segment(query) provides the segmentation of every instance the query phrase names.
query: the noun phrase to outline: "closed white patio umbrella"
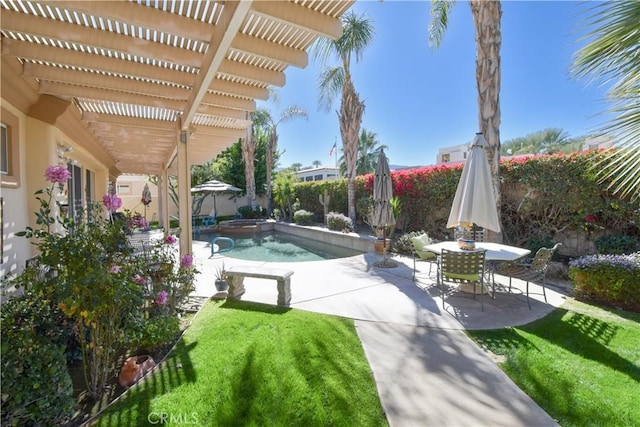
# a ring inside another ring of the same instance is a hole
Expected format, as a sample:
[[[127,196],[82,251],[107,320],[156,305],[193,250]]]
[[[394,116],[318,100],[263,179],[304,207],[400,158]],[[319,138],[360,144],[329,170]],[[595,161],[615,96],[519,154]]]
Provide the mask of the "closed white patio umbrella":
[[[458,227],[471,228],[473,224],[496,232],[500,232],[500,227],[490,167],[486,154],[487,143],[482,133],[477,133],[472,144],[469,156],[464,166],[454,199],[447,224],[447,228]]]

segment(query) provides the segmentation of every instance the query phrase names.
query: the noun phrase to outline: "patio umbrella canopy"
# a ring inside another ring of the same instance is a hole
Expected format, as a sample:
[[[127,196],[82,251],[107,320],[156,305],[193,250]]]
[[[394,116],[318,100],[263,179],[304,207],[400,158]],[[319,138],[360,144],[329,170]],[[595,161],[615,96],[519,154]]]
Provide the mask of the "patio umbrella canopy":
[[[377,227],[382,227],[383,231],[383,259],[382,263],[376,263],[376,266],[387,267],[392,267],[397,265],[386,260],[386,228],[395,224],[395,219],[390,201],[393,196],[392,182],[390,170],[387,159],[382,149],[379,156],[374,175],[373,208],[373,213],[372,226]]]
[[[461,226],[470,229],[474,224],[484,228],[499,232],[500,228],[490,168],[486,154],[487,143],[482,133],[477,133],[471,146],[470,154],[464,166],[454,199],[446,228]]]
[[[216,193],[226,193],[239,192],[243,191],[239,188],[223,182],[216,180],[211,180],[191,188],[191,193],[209,193],[213,195],[214,199],[214,211],[217,212],[216,199]]]

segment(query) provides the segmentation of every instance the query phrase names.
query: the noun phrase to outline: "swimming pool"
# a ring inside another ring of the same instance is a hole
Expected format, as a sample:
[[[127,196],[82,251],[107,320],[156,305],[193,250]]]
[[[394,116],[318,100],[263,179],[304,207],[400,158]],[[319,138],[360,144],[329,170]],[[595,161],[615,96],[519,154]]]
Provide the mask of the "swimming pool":
[[[236,246],[230,251],[222,253],[224,256],[238,259],[271,262],[297,262],[314,261],[343,258],[362,254],[363,252],[285,233],[273,232],[261,232],[263,233],[239,234],[215,233],[201,233],[195,240],[210,242],[216,237],[227,237],[233,239]]]

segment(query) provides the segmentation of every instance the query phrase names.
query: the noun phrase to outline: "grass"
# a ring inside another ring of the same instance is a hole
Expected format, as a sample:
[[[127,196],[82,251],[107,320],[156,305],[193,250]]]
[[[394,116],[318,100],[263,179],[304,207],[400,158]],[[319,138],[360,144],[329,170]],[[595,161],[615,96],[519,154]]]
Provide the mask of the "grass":
[[[640,314],[608,310],[570,300],[562,307],[544,318],[522,327],[485,331],[468,331],[469,335],[481,346],[502,357],[501,367],[513,381],[564,427],[575,426],[640,426]]]
[[[289,426],[356,426],[386,426],[387,422],[379,401],[375,384],[352,320],[247,302],[230,300],[226,302],[209,301],[201,310],[162,368],[132,388],[124,397],[105,411],[96,423],[101,426],[165,424],[174,425],[184,424],[226,426],[250,425]]]

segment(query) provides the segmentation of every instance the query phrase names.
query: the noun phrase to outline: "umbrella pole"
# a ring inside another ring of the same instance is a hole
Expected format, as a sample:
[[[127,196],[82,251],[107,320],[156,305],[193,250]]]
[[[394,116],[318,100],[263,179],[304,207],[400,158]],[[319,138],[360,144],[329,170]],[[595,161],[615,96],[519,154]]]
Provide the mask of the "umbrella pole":
[[[383,229],[383,263],[386,262],[386,226],[384,226]]]

